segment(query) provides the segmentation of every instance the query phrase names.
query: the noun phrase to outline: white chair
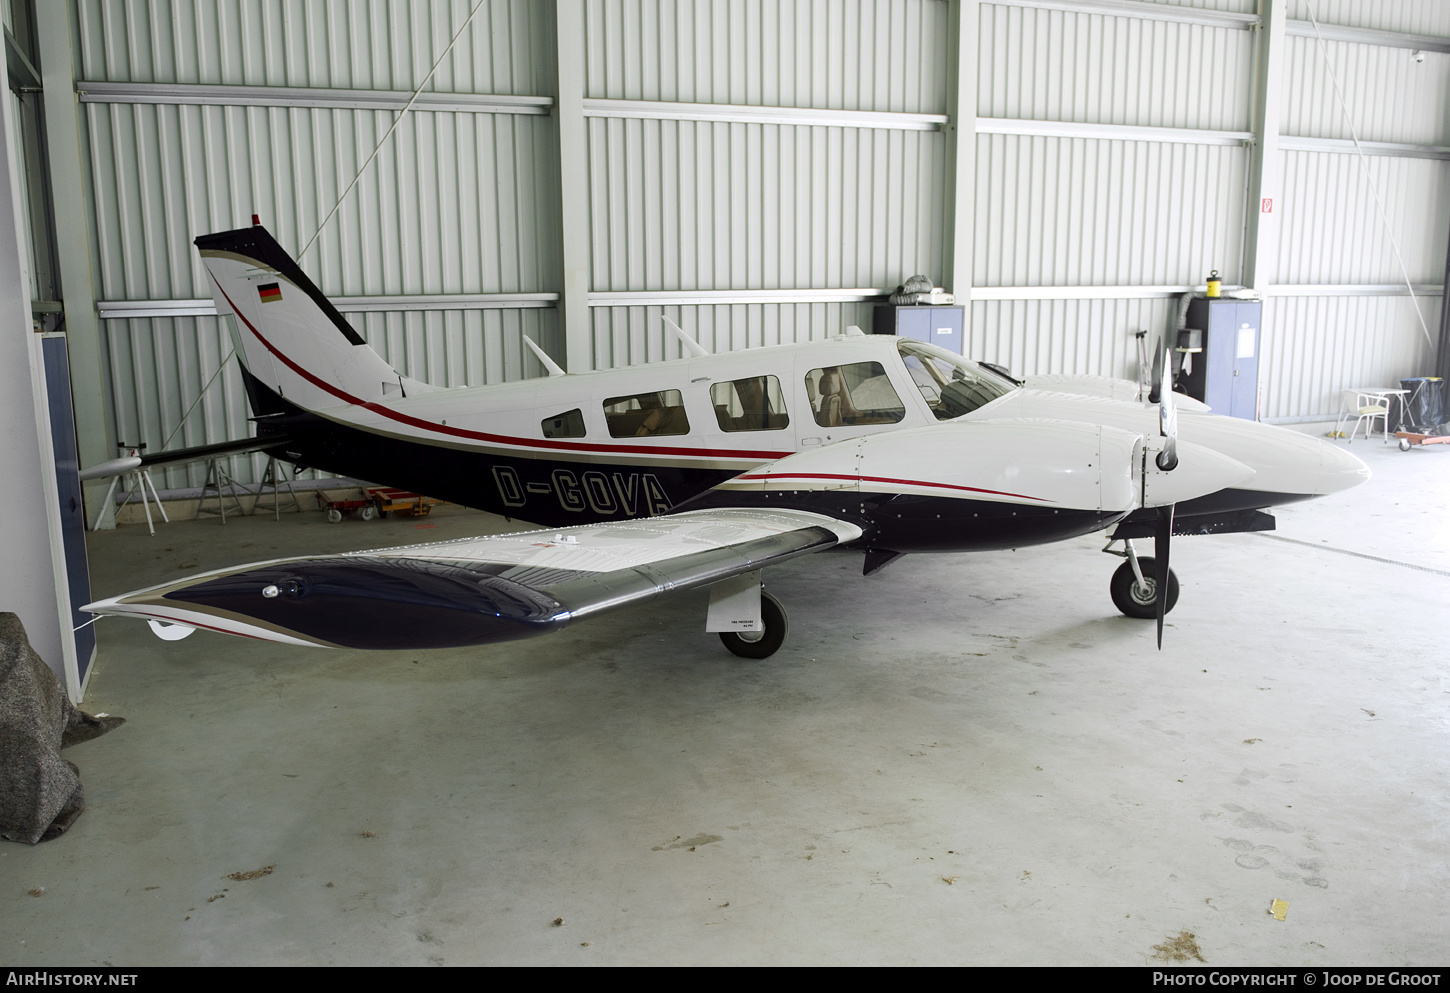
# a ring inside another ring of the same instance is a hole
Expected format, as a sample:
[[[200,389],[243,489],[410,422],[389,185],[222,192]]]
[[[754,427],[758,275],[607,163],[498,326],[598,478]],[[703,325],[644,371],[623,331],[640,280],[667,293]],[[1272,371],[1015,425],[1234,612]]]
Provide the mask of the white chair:
[[[1381,419],[1381,428],[1386,444],[1388,440],[1389,401],[1388,397],[1347,389],[1344,393],[1344,411],[1341,416],[1341,435],[1343,423],[1351,416],[1356,417],[1355,424],[1347,439],[1351,444],[1361,425],[1365,426],[1366,440],[1374,430],[1374,419]]]

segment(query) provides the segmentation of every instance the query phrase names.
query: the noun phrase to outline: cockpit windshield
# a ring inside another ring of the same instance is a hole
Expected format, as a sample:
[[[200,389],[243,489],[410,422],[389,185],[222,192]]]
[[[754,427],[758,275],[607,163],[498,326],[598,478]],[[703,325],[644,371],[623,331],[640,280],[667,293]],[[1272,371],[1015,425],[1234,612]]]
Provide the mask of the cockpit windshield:
[[[913,380],[938,420],[948,420],[970,412],[1016,389],[1014,385],[970,361],[936,346],[908,338],[899,338],[897,343],[899,352]]]

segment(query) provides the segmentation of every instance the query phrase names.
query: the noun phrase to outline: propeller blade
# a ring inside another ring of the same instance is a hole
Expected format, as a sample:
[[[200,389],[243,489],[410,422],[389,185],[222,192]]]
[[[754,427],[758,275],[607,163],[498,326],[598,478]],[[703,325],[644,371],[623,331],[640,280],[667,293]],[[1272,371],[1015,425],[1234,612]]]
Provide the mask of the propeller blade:
[[[1168,605],[1169,591],[1169,557],[1174,515],[1174,504],[1167,504],[1156,509],[1155,550],[1157,640],[1161,652],[1164,620]],[[1177,443],[1177,415],[1172,382],[1171,349],[1165,347],[1158,387],[1160,418],[1160,433],[1165,439],[1164,447],[1155,460],[1158,468],[1166,472],[1174,469],[1178,466]]]
[[[1156,462],[1159,468],[1165,471],[1170,471],[1178,465],[1176,437],[1177,433],[1177,419],[1175,395],[1171,387],[1171,350],[1165,348],[1158,394],[1160,418],[1160,434],[1166,439],[1164,447],[1157,457]]]
[[[1167,505],[1156,509],[1157,517],[1155,535],[1155,564],[1157,636],[1158,647],[1161,652],[1164,619],[1169,595],[1169,554],[1174,515],[1174,505]]]

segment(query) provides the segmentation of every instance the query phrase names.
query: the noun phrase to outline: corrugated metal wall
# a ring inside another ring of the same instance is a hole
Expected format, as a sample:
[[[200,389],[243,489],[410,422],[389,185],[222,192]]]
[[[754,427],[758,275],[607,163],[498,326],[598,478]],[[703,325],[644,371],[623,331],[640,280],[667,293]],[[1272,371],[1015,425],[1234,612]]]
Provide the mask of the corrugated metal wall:
[[[472,8],[474,0],[369,0],[365,2],[316,2],[305,0],[74,0],[78,71],[85,80],[284,86],[413,91]],[[432,78],[429,91],[523,95],[548,93],[551,43],[541,18],[543,5],[527,0],[488,0]]]
[[[1351,154],[1285,148],[1282,154],[1281,223],[1275,282],[1305,285],[1404,284],[1405,274],[1395,256],[1396,241],[1411,283],[1437,288],[1443,281],[1450,216],[1450,162],[1443,158]],[[1268,297],[1264,315],[1264,417],[1291,420],[1337,412],[1343,389],[1361,385],[1396,385],[1401,377],[1432,373],[1434,351],[1424,329],[1435,335],[1441,304],[1439,295],[1421,294],[1415,302],[1398,291],[1391,296]],[[1289,37],[1283,77],[1282,132],[1287,135],[1339,139],[1437,146],[1450,146],[1450,54],[1426,51],[1417,62],[1411,48],[1328,39]],[[1450,5],[1434,0],[1393,0],[1371,4],[1325,0],[1312,0],[1313,12],[1322,24],[1450,36]],[[1308,0],[1292,0],[1288,16],[1306,21],[1311,14]],[[1348,109],[1349,122],[1335,88],[1335,77]],[[1376,187],[1388,228],[1376,203]]]
[[[1136,379],[1138,366],[1136,332],[1147,328],[1154,336],[1176,318],[1177,300],[1162,298],[1131,299],[1027,300],[983,300],[972,303],[968,339],[963,351],[970,357],[1004,365],[1018,375],[1068,373],[1102,375]]]
[[[1261,349],[1261,378],[1262,416],[1269,420],[1304,420],[1307,414],[1329,419],[1339,411],[1341,390],[1357,386],[1397,386],[1401,376],[1432,374],[1433,350],[1422,332],[1409,296],[1270,297],[1265,300]],[[1419,301],[1432,335],[1439,319],[1441,297],[1421,297]]]
[[[293,254],[301,250],[396,117],[393,111],[323,108],[86,103],[81,110],[90,156],[98,295],[110,301],[207,299],[211,295],[191,240],[200,233],[244,226],[255,212]],[[559,263],[554,126],[549,116],[414,109],[402,122],[301,262],[325,293],[335,296],[544,292],[554,289]],[[158,0],[120,5],[102,0],[77,0],[78,73],[84,80],[412,91],[474,5],[470,2],[335,4],[269,0]],[[523,333],[559,353],[559,322],[552,308],[350,313],[353,326],[405,374],[445,385],[496,383],[538,372],[520,340]],[[122,438],[160,447],[231,348],[219,341],[214,317],[105,320],[114,421]],[[552,42],[540,5],[521,0],[490,0],[460,38],[427,87],[430,92],[537,95],[551,90]],[[233,361],[171,444],[200,444],[249,434],[240,377]],[[167,470],[167,487],[201,485],[201,468]],[[257,458],[232,459],[239,480],[259,477]]]
[[[1247,153],[1241,148],[1179,143],[985,134],[978,136],[975,286],[1048,286],[1180,285],[1200,282],[1210,268],[1236,272],[1242,252]]]
[[[977,293],[1010,297],[1012,287],[1071,288],[1201,284],[1211,268],[1233,284],[1243,277],[1250,149],[1164,133],[1159,140],[1128,141],[1051,134],[978,134],[974,282]],[[1443,276],[1450,215],[1450,164],[1442,158],[1375,155],[1366,160],[1336,151],[1284,149],[1275,209],[1280,222],[1274,282],[1325,287],[1323,297],[1267,297],[1265,311],[1264,414],[1283,421],[1334,415],[1343,387],[1425,373],[1433,356],[1408,296],[1335,295],[1334,285],[1394,284],[1404,281],[1365,174],[1374,178],[1413,283],[1438,285]],[[1109,13],[1064,11],[1017,3],[981,4],[977,112],[984,118],[1241,132],[1254,129],[1254,31]],[[1140,328],[1167,329],[1177,311],[1167,299],[1100,300],[1087,290],[1081,300],[995,300],[973,304],[972,348],[1025,373],[1076,371],[1131,376],[1137,366],[1131,335]],[[1429,51],[1416,63],[1409,48],[1332,40],[1326,44],[1363,141],[1450,146],[1450,55]],[[1350,137],[1316,39],[1290,36],[1283,48],[1281,134],[1316,138]],[[1327,24],[1450,36],[1450,5],[1426,0],[1370,4],[1316,0],[1315,13]],[[1257,3],[1187,3],[1202,9],[1256,14]],[[1420,298],[1426,324],[1435,327],[1439,297]],[[1289,18],[1308,19],[1307,0],[1295,0]],[[1312,345],[1314,353],[1301,359],[1289,343]]]
[[[1006,287],[1186,286],[1202,282],[1211,269],[1234,274],[1242,268],[1249,149],[1239,144],[1206,144],[1177,139],[1167,131],[1160,140],[984,133],[977,136],[976,202],[973,286],[983,291]],[[1099,13],[982,3],[978,44],[978,116],[985,118],[1242,132],[1252,127],[1253,33],[1238,28]],[[1005,364],[1020,374],[1072,372],[1134,377],[1137,363],[1135,332],[1148,327],[1155,336],[1170,324],[1177,304],[1164,296],[1100,300],[1089,289],[1081,299],[982,300],[972,304],[968,354]],[[1253,11],[1252,0],[1190,6],[1239,13]]]
[[[765,123],[594,118],[589,123],[592,289],[598,291],[890,288],[919,271],[944,282],[945,139],[941,132]],[[948,6],[939,0],[692,0],[588,0],[586,94],[588,98],[904,113],[945,113]],[[726,307],[679,307],[681,325],[715,348],[800,340],[839,333],[850,323],[870,327],[870,306],[850,303],[762,303]],[[611,367],[678,352],[658,318],[660,307],[592,307],[596,367]]]
[[[1287,284],[1401,284],[1404,278],[1365,174],[1366,169],[1379,190],[1385,213],[1414,284],[1437,284],[1443,279],[1447,232],[1450,227],[1450,162],[1406,157],[1368,156],[1362,163],[1356,155],[1305,151],[1284,151],[1281,234],[1276,282]]]
[[[1450,7],[1441,0],[1289,0],[1287,11],[1290,18],[1308,21],[1312,16],[1322,23],[1400,32],[1407,32],[1445,37],[1450,36]]]
[[[978,114],[987,117],[1244,131],[1249,127],[1253,40],[1247,31],[1142,18],[992,4],[981,5],[978,74]]]
[[[950,4],[942,0],[576,0],[583,38],[590,293],[634,296],[591,301],[592,363],[601,368],[678,356],[658,317],[666,312],[715,350],[820,337],[870,322],[871,305],[834,291],[893,286],[917,271],[946,282],[954,224],[942,211],[951,189],[948,135],[927,125],[853,121],[849,112],[945,115],[951,83]],[[1251,151],[1238,137],[1254,129],[1255,34],[1237,21],[1195,11],[1255,14],[1257,0],[1160,2],[1161,17],[1035,7],[1027,0],[978,6],[975,96],[979,127],[972,158],[972,284],[968,352],[1023,372],[1135,373],[1135,331],[1167,328],[1176,310],[1164,288],[1200,283],[1211,268],[1236,283],[1244,267]],[[95,222],[98,293],[107,300],[179,300],[208,296],[190,240],[198,233],[246,223],[255,210],[289,248],[300,248],[393,118],[390,110],[87,103],[82,110]],[[561,259],[556,123],[548,114],[414,110],[302,263],[329,295],[558,293]],[[315,3],[298,0],[74,0],[78,74],[84,80],[412,91],[473,1]],[[1324,294],[1265,300],[1264,413],[1282,420],[1334,413],[1340,387],[1424,372],[1429,352],[1408,297]],[[1284,149],[1276,282],[1300,285],[1392,284],[1401,278],[1358,158],[1334,150]],[[363,334],[409,375],[451,385],[502,381],[539,373],[521,346],[524,333],[563,355],[559,317],[550,307],[352,314]],[[157,446],[229,349],[211,317],[106,320],[116,430]],[[1363,140],[1450,146],[1450,55],[1430,51],[1417,63],[1405,47],[1338,40],[1327,43]],[[437,92],[551,97],[555,30],[547,3],[489,0],[427,89]],[[1439,283],[1450,216],[1446,158],[1382,154],[1367,160],[1415,283]],[[1315,39],[1291,35],[1283,47],[1282,134],[1317,139],[1349,136]],[[1374,3],[1315,0],[1323,23],[1450,36],[1450,5],[1434,0]],[[237,373],[228,371],[178,438],[191,445],[246,433]],[[805,125],[758,119],[770,108],[806,108],[838,117]],[[680,296],[719,291],[780,295],[754,302],[691,303]],[[199,484],[196,472],[171,471],[167,485]],[[1308,18],[1308,0],[1291,0],[1289,17]],[[993,130],[990,119],[1008,119],[1022,134]],[[1138,298],[1110,299],[1119,287],[1141,287]],[[1432,325],[1439,296],[1421,302]],[[1121,136],[1113,126],[1163,129]],[[716,105],[691,118],[685,104]]]
[[[587,96],[594,98],[941,114],[946,99],[947,61],[946,33],[947,5],[939,0],[587,0]]]
[[[593,290],[602,291],[836,288],[894,286],[916,271],[928,271],[940,281],[945,220],[941,211],[945,138],[937,132],[697,121],[594,119],[589,123]]]
[[[772,303],[735,305],[596,307],[591,312],[595,353],[608,361],[600,363],[601,369],[684,357],[678,342],[660,334],[664,314],[695,335],[699,342],[714,352],[797,342],[839,333],[852,324],[869,331],[874,303],[827,303],[793,304]]]
[[[296,254],[311,237],[395,117],[388,111],[90,103],[82,106],[91,145],[100,292],[106,300],[209,298],[205,274],[191,240],[200,233],[245,226],[256,212],[283,245]],[[514,292],[541,291],[551,284],[558,264],[547,183],[552,142],[548,117],[413,111],[402,122],[301,263],[326,294],[335,295]]]

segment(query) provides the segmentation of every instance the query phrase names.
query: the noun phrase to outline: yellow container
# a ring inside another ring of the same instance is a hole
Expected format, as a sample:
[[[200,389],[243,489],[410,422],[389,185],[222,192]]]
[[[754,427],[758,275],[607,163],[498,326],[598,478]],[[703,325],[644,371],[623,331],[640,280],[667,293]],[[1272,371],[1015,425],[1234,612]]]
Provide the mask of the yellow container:
[[[1208,277],[1207,281],[1206,296],[1210,298],[1219,298],[1221,295],[1221,283],[1218,270],[1212,270]]]

